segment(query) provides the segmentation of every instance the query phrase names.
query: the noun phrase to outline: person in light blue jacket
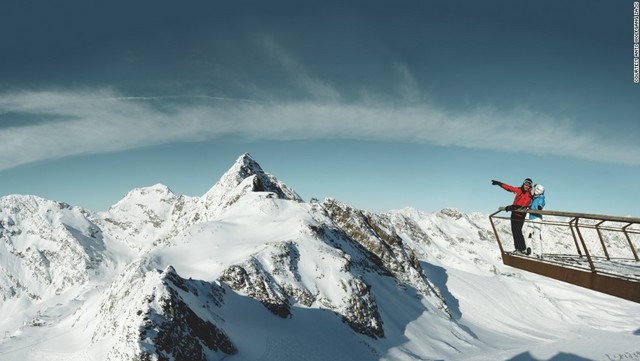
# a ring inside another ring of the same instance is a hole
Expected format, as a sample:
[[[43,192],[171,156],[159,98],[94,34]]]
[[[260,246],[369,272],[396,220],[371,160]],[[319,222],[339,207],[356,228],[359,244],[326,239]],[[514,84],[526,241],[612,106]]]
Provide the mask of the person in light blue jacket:
[[[529,212],[529,222],[528,243],[538,249],[534,251],[540,259],[543,255],[542,238],[542,215],[537,213]],[[534,186],[532,194],[532,200],[529,208],[532,210],[542,210],[545,206],[545,197],[544,193],[545,191],[544,186],[538,184]],[[539,247],[535,247],[536,244]]]

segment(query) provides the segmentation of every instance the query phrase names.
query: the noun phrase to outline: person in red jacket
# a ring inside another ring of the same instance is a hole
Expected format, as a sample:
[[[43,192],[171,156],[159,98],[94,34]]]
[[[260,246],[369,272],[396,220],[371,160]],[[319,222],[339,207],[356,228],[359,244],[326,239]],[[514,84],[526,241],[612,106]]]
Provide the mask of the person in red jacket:
[[[531,251],[526,245],[522,230],[527,212],[517,210],[528,209],[532,199],[531,193],[532,181],[530,178],[526,178],[520,187],[511,186],[495,180],[492,180],[492,185],[498,185],[507,191],[515,193],[515,197],[512,205],[505,207],[505,211],[511,211],[511,228],[516,252],[518,252],[529,255]]]

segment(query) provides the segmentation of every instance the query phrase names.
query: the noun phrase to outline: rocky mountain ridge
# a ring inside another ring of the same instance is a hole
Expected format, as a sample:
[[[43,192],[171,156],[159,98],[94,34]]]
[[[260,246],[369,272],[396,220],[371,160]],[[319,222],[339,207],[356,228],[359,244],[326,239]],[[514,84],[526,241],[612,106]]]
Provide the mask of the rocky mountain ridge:
[[[385,337],[385,329],[372,287],[372,279],[393,279],[399,290],[410,286],[446,318],[447,307],[437,289],[428,279],[412,250],[406,246],[392,224],[372,214],[358,210],[330,198],[322,203],[307,204],[291,189],[272,175],[266,173],[248,154],[243,154],[203,197],[176,196],[168,187],[159,184],[133,190],[106,212],[95,214],[80,208],[31,196],[11,196],[1,198],[0,228],[2,267],[0,277],[0,294],[4,302],[30,302],[33,309],[52,292],[56,295],[77,294],[76,299],[84,297],[90,285],[101,290],[95,298],[100,300],[96,312],[84,304],[75,309],[75,324],[87,322],[92,330],[91,343],[107,340],[113,345],[106,356],[106,360],[171,359],[209,360],[237,353],[238,349],[225,331],[225,323],[215,309],[225,304],[225,294],[233,292],[261,303],[272,314],[285,319],[295,317],[294,307],[305,307],[328,310],[333,313],[355,332],[371,339]],[[207,280],[184,279],[173,266],[153,259],[158,250],[187,245],[195,234],[212,232],[224,222],[225,217],[261,217],[268,220],[280,209],[288,213],[282,219],[297,221],[293,234],[287,239],[263,242],[256,250],[224,266]]]

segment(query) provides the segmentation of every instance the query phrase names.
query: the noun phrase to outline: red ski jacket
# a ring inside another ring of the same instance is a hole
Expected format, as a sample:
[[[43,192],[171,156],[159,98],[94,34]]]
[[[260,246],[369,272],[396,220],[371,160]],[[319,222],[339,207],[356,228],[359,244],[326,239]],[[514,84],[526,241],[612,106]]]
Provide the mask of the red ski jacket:
[[[516,194],[513,203],[513,205],[524,207],[529,207],[532,199],[530,192],[522,190],[522,187],[514,187],[503,183],[499,186],[508,191],[512,192]]]

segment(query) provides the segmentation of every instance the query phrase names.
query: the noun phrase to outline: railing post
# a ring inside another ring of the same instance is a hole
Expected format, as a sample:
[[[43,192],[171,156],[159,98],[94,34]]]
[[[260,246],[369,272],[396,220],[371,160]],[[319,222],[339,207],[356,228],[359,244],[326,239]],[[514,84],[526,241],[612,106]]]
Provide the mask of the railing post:
[[[609,257],[608,251],[604,242],[601,232],[599,228],[600,225],[606,221],[604,220],[601,221],[595,225],[595,228],[597,231],[602,247],[607,260],[610,260],[610,255]]]
[[[628,234],[626,229],[634,223],[629,223],[629,224],[623,227],[622,229],[627,239],[629,245],[631,249],[633,254],[636,261],[639,261],[639,258],[637,253],[630,238],[629,234]]]
[[[489,219],[495,235],[496,237],[497,242],[500,249],[501,255],[501,257],[504,252],[504,250],[498,234],[497,230],[493,221],[493,216],[494,216],[502,211],[501,210],[500,208],[499,210],[495,212],[489,216]]]
[[[577,229],[577,217],[575,217],[569,221],[569,227],[571,231],[577,251],[580,257],[582,256],[582,252],[581,251],[578,242],[574,229],[573,222],[576,222],[575,228],[576,227]]]
[[[586,256],[591,269],[592,273],[596,273],[596,270],[590,255],[581,233],[578,225],[579,219],[575,217],[575,224],[576,230],[580,239],[580,241],[584,249],[585,253]]]

